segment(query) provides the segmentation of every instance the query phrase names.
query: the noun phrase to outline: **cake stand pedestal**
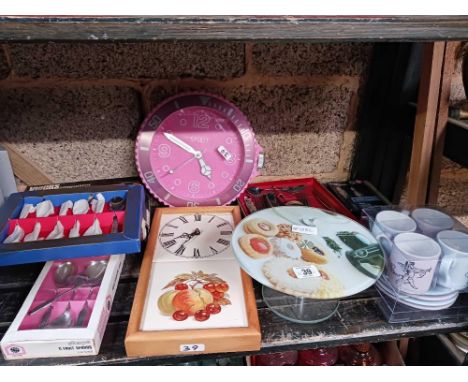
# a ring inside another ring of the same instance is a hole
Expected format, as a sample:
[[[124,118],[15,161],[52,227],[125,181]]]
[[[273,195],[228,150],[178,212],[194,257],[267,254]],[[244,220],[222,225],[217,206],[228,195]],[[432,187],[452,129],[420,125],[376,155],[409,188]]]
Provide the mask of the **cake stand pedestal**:
[[[311,324],[321,322],[326,320],[335,314],[339,305],[339,300],[319,300],[289,295],[262,285],[262,293],[263,299],[267,306],[277,315],[289,321],[306,324]]]

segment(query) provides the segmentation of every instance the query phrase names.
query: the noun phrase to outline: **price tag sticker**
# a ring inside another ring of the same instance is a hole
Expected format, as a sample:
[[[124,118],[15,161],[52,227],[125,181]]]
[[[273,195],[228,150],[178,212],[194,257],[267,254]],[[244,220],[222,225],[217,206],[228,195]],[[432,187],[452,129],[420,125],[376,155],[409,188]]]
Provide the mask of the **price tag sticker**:
[[[181,344],[180,347],[180,352],[188,353],[189,352],[201,352],[205,351],[205,345],[203,344]]]
[[[307,265],[309,266],[293,267],[293,271],[298,279],[311,278],[320,277],[321,275],[318,269],[313,265]]]
[[[292,232],[299,233],[303,234],[316,235],[318,234],[318,230],[316,226],[312,226],[296,225],[292,225]]]

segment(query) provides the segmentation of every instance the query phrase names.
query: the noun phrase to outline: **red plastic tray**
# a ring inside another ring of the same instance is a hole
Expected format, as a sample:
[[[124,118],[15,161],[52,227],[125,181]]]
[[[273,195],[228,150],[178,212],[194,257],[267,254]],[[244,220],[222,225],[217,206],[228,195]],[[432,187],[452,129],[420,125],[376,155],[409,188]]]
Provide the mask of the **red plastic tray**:
[[[276,201],[277,205],[294,205],[298,202],[304,205],[312,207],[319,208],[338,213],[357,221],[356,217],[336,198],[323,186],[314,178],[303,178],[299,179],[295,179],[254,183],[249,184],[245,191],[239,196],[238,201],[244,216],[259,210],[271,207],[275,205],[267,202],[267,195],[271,200]]]

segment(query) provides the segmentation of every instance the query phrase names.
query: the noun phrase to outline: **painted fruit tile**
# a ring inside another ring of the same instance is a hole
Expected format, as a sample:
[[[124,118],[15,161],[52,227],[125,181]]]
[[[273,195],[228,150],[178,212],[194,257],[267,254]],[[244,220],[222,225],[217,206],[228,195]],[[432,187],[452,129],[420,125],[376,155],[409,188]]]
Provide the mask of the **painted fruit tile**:
[[[140,325],[140,329],[144,331],[152,331],[241,327],[247,327],[248,323],[247,319],[240,268],[235,260],[216,261],[212,260],[202,260],[195,262],[153,262],[145,305]],[[205,321],[199,321],[195,319],[194,312],[200,310],[206,310],[206,303],[219,303],[221,310],[218,314],[213,314]],[[216,300],[220,295],[215,295],[203,288],[203,284],[213,282],[219,281],[227,285],[228,289],[221,298]],[[184,310],[189,313],[187,318],[181,321],[174,319],[173,314],[177,311]],[[181,284],[185,284],[188,288],[179,290]]]

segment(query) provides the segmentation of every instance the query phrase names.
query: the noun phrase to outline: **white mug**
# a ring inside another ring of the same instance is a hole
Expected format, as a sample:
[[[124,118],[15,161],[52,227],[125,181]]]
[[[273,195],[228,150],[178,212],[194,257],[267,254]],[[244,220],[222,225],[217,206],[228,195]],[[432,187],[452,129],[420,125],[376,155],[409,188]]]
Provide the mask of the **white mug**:
[[[439,267],[437,283],[442,286],[454,290],[460,290],[468,287],[468,234],[460,231],[447,230],[445,231],[441,231],[437,236],[437,240],[442,249],[443,255]]]
[[[453,228],[454,224],[454,220],[448,215],[442,212],[435,209],[427,208],[419,208],[412,211],[411,216],[416,222],[418,226],[420,232],[426,235],[435,239],[437,234],[441,231],[445,230],[449,230]]]
[[[436,241],[428,237],[418,233],[411,232],[396,235],[393,241],[391,251],[389,258],[389,277],[391,282],[397,291],[401,291],[408,294],[424,294],[429,290],[436,271],[439,259],[441,255],[441,249]]]
[[[385,210],[378,213],[375,218],[374,223],[372,226],[372,234],[380,243],[388,255],[390,253],[392,246],[391,240],[398,234],[406,232],[415,232],[417,228],[417,225],[415,221],[405,214],[394,210]]]

